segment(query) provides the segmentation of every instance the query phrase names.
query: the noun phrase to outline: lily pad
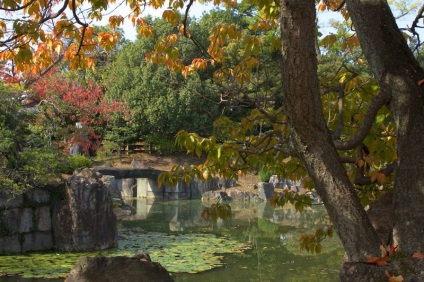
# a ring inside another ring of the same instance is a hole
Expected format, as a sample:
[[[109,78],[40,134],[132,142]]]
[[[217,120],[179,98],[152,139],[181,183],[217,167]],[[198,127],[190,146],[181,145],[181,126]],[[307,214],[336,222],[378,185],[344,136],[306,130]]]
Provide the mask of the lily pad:
[[[164,233],[148,232],[150,233],[138,232],[130,229],[120,228],[119,248],[99,252],[81,253],[64,253],[60,252],[42,253],[33,253],[21,255],[0,256],[0,276],[5,275],[17,275],[27,278],[55,278],[66,277],[70,270],[81,256],[131,256],[139,252],[148,252],[153,261],[161,263],[168,271],[180,273],[184,272],[189,273],[196,273],[222,266],[222,254],[231,253],[241,253],[249,247],[236,241],[228,239],[224,237],[218,237],[212,234],[193,234],[171,235]]]

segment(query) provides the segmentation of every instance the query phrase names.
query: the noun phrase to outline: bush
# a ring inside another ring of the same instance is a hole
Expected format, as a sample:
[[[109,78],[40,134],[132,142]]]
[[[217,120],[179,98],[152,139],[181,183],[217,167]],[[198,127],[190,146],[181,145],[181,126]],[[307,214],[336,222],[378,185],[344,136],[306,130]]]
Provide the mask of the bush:
[[[19,152],[14,160],[10,161],[7,165],[1,168],[0,173],[0,188],[4,191],[11,194],[18,194],[22,193],[27,189],[34,187],[41,187],[54,180],[60,177],[60,173],[64,170],[64,162],[67,167],[65,156],[59,151],[49,148],[26,148],[24,152]]]
[[[171,155],[181,151],[176,145],[174,139],[170,139],[165,137],[146,136],[145,138],[146,142],[150,143],[152,151],[156,152],[163,155]]]
[[[258,174],[259,178],[260,181],[263,182],[269,182],[270,178],[273,174],[272,172],[265,167],[262,167],[262,168],[259,172]]]
[[[92,160],[87,157],[83,155],[74,155],[68,157],[68,166],[66,173],[71,174],[77,169],[84,167],[91,168],[93,165]]]

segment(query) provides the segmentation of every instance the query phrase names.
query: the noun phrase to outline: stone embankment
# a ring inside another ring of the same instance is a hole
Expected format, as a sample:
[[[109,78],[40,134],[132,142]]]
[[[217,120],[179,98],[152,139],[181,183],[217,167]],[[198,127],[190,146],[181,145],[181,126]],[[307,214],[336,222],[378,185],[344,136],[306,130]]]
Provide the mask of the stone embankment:
[[[27,192],[22,195],[11,197],[0,191],[0,254],[13,253],[51,249],[53,245],[51,210],[51,204],[52,198],[49,190],[35,189]]]
[[[99,175],[87,169],[76,175],[70,177],[67,181],[65,187],[55,187],[51,189],[31,189],[21,195],[13,196],[0,193],[0,254],[56,249],[66,251],[86,251],[99,250],[116,246],[117,242],[116,216],[113,212],[112,200],[107,190],[99,179]]]

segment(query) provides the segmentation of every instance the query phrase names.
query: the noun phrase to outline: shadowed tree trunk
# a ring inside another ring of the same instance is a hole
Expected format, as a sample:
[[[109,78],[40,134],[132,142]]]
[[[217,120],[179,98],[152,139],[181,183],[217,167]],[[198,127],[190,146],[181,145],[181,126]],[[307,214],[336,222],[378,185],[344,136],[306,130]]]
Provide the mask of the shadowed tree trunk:
[[[424,78],[424,73],[410,50],[395,21],[387,1],[381,0],[347,0],[347,7],[359,39],[362,48],[382,93],[389,93],[391,98],[389,107],[395,119],[397,127],[397,151],[398,161],[395,171],[395,189],[394,193],[395,219],[394,240],[399,249],[408,254],[413,253],[424,246],[424,112],[424,85],[420,86],[418,82]]]
[[[379,255],[380,242],[341,163],[330,133],[327,127],[323,116],[321,100],[318,86],[317,67],[317,59],[315,45],[316,28],[315,21],[315,0],[282,0],[281,5],[281,24],[283,64],[282,62],[283,84],[285,95],[284,101],[291,130],[292,140],[299,158],[303,161],[310,175],[314,180],[316,189],[323,201],[347,253],[349,260],[354,261],[363,261],[368,258]]]

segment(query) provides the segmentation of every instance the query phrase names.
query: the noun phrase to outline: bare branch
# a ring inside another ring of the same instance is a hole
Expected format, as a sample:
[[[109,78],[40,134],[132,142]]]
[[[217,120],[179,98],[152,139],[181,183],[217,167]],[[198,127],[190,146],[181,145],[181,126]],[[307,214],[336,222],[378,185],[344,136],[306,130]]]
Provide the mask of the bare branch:
[[[185,37],[190,38],[189,34],[188,36],[187,27],[187,23],[189,11],[194,1],[195,0],[190,0],[190,1],[187,6],[185,12],[184,18],[182,22],[183,24],[183,32]]]
[[[72,0],[72,12],[75,19],[77,23],[86,28],[87,26],[88,28],[88,24],[87,23],[83,23],[79,18],[76,12],[76,0]]]

